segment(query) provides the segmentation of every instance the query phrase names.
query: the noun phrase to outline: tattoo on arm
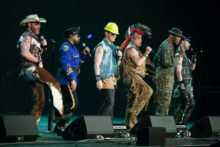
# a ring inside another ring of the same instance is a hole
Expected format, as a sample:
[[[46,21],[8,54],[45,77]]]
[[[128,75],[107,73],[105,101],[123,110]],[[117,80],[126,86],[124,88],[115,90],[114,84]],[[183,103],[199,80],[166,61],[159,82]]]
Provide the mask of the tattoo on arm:
[[[25,36],[23,39],[23,40],[20,45],[21,49],[21,53],[25,53],[23,52],[28,51],[30,50],[31,38],[30,36]]]
[[[137,55],[133,57],[132,60],[136,63],[139,59],[140,57]]]

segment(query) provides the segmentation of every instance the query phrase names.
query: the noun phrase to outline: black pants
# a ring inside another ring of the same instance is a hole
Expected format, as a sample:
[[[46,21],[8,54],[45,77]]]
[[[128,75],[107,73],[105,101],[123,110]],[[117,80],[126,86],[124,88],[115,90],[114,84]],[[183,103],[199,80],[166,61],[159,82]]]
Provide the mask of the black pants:
[[[176,124],[181,125],[186,125],[190,116],[191,116],[191,114],[195,106],[195,101],[194,99],[193,88],[191,84],[189,89],[188,89],[186,94],[182,95],[181,96],[181,100],[182,102],[176,113],[174,117],[175,117]]]
[[[113,113],[115,98],[115,89],[102,89],[101,92],[103,98],[104,96],[104,102],[100,110],[99,114],[102,115],[107,115],[113,117]]]
[[[63,98],[64,110],[64,115],[63,117],[59,117],[59,118],[57,122],[56,126],[62,127],[66,127],[70,119],[73,114],[74,111],[78,106],[79,105],[77,93],[76,91],[72,91],[70,87],[70,85],[63,85],[65,86],[61,86],[62,94]],[[57,116],[57,113],[56,114]]]

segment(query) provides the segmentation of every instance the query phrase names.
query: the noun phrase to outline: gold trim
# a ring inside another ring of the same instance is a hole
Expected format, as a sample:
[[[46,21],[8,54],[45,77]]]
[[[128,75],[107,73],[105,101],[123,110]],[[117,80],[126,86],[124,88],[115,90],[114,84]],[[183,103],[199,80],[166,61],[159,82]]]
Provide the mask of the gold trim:
[[[74,58],[78,58],[80,56],[78,55],[74,56],[74,54],[72,55]]]
[[[67,84],[69,92],[71,96],[72,102],[72,107],[69,108],[71,109],[72,111],[75,106],[75,101],[72,91],[69,84],[68,86]]]
[[[66,73],[67,76],[74,71],[72,69],[70,65],[70,64],[67,64],[67,75]]]
[[[73,72],[74,71],[70,71],[66,74],[68,77],[69,74]]]

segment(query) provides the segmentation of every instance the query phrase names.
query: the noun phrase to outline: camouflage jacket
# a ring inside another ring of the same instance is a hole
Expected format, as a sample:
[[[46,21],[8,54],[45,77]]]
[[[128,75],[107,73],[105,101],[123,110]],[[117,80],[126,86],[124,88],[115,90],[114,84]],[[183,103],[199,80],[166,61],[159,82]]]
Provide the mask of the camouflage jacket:
[[[176,64],[177,64],[180,58],[179,56],[175,56],[175,49],[172,43],[169,42],[167,38],[166,40],[163,41],[160,45],[157,53],[154,58],[154,60],[156,67],[156,73],[160,75],[159,73],[161,72],[162,73],[167,74],[169,75],[174,73]]]

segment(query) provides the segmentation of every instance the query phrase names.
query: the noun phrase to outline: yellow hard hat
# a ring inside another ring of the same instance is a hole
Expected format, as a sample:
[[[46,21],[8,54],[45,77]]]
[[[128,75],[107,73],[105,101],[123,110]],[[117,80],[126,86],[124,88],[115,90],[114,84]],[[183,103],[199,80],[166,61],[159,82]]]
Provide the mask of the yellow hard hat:
[[[108,31],[115,34],[119,35],[119,30],[117,24],[113,22],[109,22],[105,27],[104,30]]]

